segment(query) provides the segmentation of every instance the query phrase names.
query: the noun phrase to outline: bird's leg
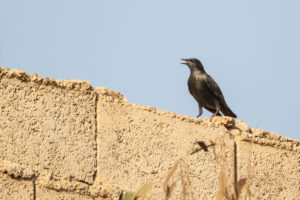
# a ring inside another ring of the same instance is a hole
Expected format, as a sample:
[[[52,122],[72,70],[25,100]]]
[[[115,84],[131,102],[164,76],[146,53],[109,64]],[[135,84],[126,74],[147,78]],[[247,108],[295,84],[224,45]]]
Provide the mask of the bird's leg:
[[[199,112],[199,114],[195,117],[197,118],[201,116],[203,111],[202,109],[202,105],[198,104]]]
[[[215,117],[219,112],[220,110],[220,106],[218,102],[216,100],[215,104],[216,108],[216,112],[214,113],[213,114],[211,117]]]

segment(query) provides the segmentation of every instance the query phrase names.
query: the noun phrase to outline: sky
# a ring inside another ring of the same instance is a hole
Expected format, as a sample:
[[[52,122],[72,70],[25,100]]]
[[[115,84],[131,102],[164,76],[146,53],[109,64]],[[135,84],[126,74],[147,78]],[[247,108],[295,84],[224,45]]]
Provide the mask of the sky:
[[[12,0],[0,0],[0,66],[23,70],[31,74],[36,73],[43,77],[51,77],[57,79],[70,79],[87,80],[94,86],[108,87],[124,94],[131,103],[153,106],[159,109],[195,117],[198,113],[197,103],[188,92],[187,81],[190,72],[188,68],[180,63],[182,58],[198,58],[202,62],[207,73],[213,77],[220,87],[230,108],[238,115],[238,119],[245,121],[248,125],[289,137],[300,140],[300,107],[300,67],[300,28],[299,24],[300,14],[300,1],[294,0],[287,1],[277,0],[209,0],[153,0],[149,1],[133,0],[120,1],[114,0],[109,1],[91,0],[87,1],[69,0],[53,0],[49,1],[31,0],[22,1]],[[211,113],[204,111],[201,118],[210,117]]]

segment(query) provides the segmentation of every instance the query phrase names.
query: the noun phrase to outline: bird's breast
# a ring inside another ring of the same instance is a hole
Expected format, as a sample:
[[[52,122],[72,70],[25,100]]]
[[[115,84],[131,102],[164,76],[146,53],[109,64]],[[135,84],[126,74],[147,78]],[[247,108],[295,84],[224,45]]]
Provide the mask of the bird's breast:
[[[188,81],[188,84],[190,84],[199,89],[201,89],[201,88],[206,81],[206,76],[204,76],[200,74],[194,73],[195,74],[191,74]]]
[[[206,75],[199,74],[195,73],[196,74],[191,74],[188,81],[188,85],[189,91],[198,103],[204,106],[210,107],[213,106],[213,101],[211,101],[212,97],[212,95],[208,89],[206,83],[207,79]]]

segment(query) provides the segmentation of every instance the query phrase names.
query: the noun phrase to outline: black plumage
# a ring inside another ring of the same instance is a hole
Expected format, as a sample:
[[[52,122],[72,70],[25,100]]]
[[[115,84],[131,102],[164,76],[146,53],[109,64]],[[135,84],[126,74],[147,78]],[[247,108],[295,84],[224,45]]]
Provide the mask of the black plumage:
[[[190,75],[188,81],[188,88],[190,93],[195,99],[198,103],[199,111],[198,117],[200,117],[202,113],[202,107],[213,113],[212,117],[218,115],[216,116],[221,116],[220,111],[226,116],[230,116],[236,118],[237,116],[231,110],[228,106],[221,91],[219,87],[212,77],[206,73],[202,64],[198,59],[192,58],[190,59],[182,59],[186,63],[181,63],[188,66],[190,70]]]

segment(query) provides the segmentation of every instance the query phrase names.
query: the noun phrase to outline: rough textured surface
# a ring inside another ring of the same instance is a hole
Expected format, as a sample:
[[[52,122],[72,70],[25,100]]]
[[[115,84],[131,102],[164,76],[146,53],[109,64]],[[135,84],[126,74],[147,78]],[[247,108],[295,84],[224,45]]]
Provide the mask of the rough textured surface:
[[[212,199],[215,197],[218,185],[217,177],[222,164],[224,164],[229,180],[234,181],[232,170],[234,166],[233,155],[233,141],[225,131],[223,124],[230,126],[234,121],[230,118],[220,118],[201,120],[191,118],[164,111],[160,111],[150,107],[136,105],[128,103],[125,98],[121,95],[117,98],[117,94],[104,88],[99,88],[95,90],[99,92],[98,111],[98,129],[99,133],[98,140],[98,172],[96,180],[119,185],[123,190],[132,191],[136,191],[141,187],[149,183],[160,182],[164,182],[171,168],[177,160],[183,159],[186,164],[190,179],[193,187],[192,190],[196,199]],[[155,192],[155,199],[163,199],[163,197],[161,183]],[[201,150],[197,152],[193,153],[197,148],[201,148],[195,143],[200,141],[207,145],[207,151]],[[175,196],[171,199],[179,199],[180,195]],[[180,178],[180,174],[176,174],[175,179]],[[224,146],[220,145],[224,142]]]
[[[249,185],[249,190],[252,195],[252,199],[296,199],[300,197],[300,157],[299,153],[293,153],[289,151],[275,148],[268,146],[264,146],[242,141],[237,144],[238,175],[239,179],[246,178]]]
[[[93,198],[85,195],[81,195],[74,192],[64,191],[58,191],[42,187],[37,187],[37,194],[36,199],[39,200],[51,200],[55,199],[64,200],[93,200]]]
[[[25,180],[14,178],[6,174],[0,173],[0,198],[1,200],[10,199],[28,199],[33,200],[34,196],[33,191],[33,184],[31,180]]]
[[[207,118],[203,120],[129,103],[124,96],[117,92],[106,88],[92,88],[89,83],[82,81],[56,81],[50,78],[40,78],[37,74],[29,75],[22,71],[0,68],[0,199],[118,199],[132,193],[142,195],[147,190],[152,199],[165,199],[166,193],[173,199],[181,199],[185,196],[189,199],[212,199],[226,197],[233,199],[239,194],[243,197],[250,195],[252,199],[297,199],[300,195],[300,142],[269,132],[249,127],[245,122],[227,117]]]
[[[93,183],[93,177],[96,171],[96,112],[96,96],[93,92],[91,86],[85,82],[61,81],[57,82],[51,79],[43,79],[34,74],[30,76],[21,71],[0,68],[0,131],[0,139],[1,149],[0,154],[1,166],[3,162],[10,163],[8,167],[16,164],[22,168],[33,172],[36,176],[43,171],[49,171],[56,177],[66,177],[89,183]]]
[[[300,195],[300,150],[299,152],[300,142],[277,134],[257,129],[250,129],[244,122],[240,122],[240,124],[230,131],[235,132],[235,129],[239,129],[240,133],[236,135],[235,139],[237,146],[236,154],[237,160],[237,180],[246,179],[246,185],[242,193],[242,197],[249,196],[253,199],[299,199]]]

